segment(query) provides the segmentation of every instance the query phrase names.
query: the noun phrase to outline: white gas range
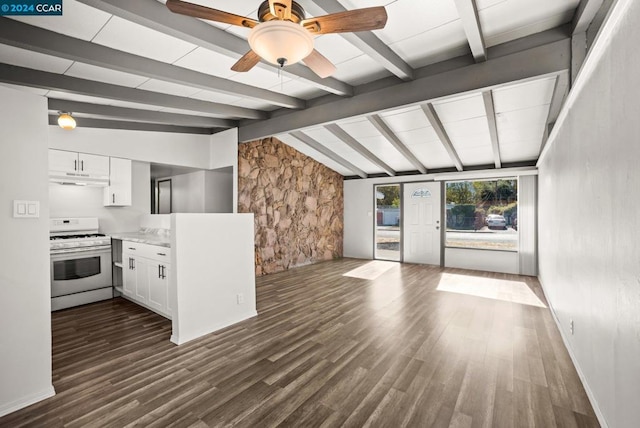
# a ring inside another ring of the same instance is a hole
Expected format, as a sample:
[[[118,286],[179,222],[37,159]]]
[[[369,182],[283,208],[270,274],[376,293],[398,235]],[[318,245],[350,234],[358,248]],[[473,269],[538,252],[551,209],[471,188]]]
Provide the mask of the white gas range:
[[[51,287],[52,304],[52,311],[112,298],[113,294],[111,256],[111,238],[102,234],[98,233],[99,226],[97,218],[58,218],[50,220]]]

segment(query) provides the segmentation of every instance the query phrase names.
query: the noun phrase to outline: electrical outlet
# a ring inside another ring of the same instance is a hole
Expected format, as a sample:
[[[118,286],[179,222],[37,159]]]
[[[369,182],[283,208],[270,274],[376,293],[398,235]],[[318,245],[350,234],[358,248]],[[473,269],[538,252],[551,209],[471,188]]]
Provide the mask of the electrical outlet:
[[[240,294],[237,294],[237,304],[239,305],[244,303],[244,296],[241,292]]]
[[[574,333],[574,322],[571,318],[570,323],[570,332],[572,336]]]

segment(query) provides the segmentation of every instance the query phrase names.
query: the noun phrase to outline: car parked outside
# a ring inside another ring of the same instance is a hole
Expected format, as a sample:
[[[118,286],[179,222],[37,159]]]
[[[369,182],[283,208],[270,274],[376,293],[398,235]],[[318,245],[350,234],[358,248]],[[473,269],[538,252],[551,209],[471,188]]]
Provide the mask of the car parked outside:
[[[495,228],[504,229],[506,230],[506,221],[504,217],[504,216],[497,214],[489,214],[486,218],[485,222],[489,229]]]

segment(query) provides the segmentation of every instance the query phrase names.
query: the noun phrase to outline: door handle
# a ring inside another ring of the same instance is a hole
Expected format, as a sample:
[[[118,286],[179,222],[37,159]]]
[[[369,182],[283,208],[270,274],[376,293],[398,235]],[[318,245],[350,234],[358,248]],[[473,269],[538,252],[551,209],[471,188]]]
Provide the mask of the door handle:
[[[82,172],[83,170],[84,172],[83,162],[85,161],[81,160],[80,162],[81,166],[80,168]]]
[[[113,193],[112,196],[112,203],[115,203],[115,193]]]
[[[162,279],[165,279],[166,278],[166,274],[165,272],[166,268],[163,264],[161,267],[162,267]]]
[[[158,265],[158,278],[162,278],[162,266],[160,265]]]
[[[79,161],[75,160],[74,161],[74,171],[77,171],[78,170],[77,166],[77,162]]]

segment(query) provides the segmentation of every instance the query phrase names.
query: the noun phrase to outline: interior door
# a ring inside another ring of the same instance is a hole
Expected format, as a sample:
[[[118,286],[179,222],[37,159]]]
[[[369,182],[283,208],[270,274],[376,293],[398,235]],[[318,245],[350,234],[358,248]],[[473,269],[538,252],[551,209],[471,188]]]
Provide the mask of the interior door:
[[[403,197],[404,229],[403,248],[404,262],[437,265],[441,265],[441,183],[427,182],[404,184]]]

